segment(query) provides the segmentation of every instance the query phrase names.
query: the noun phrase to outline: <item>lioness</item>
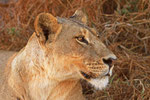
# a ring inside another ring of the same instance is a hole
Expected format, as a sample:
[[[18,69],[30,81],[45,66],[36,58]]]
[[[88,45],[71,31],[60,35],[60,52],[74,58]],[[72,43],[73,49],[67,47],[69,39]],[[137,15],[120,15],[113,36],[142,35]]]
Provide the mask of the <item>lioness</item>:
[[[81,10],[77,10],[73,16],[69,18],[63,18],[55,17],[48,13],[42,13],[38,15],[34,23],[35,27],[35,31],[29,40],[26,46],[19,52],[15,54],[10,58],[4,71],[1,71],[0,82],[0,100],[86,100],[82,94],[82,90],[81,85],[79,81],[81,78],[86,80],[98,89],[103,89],[108,83],[109,77],[111,76],[113,67],[112,62],[117,57],[109,50],[108,50],[98,37],[98,33],[93,29],[86,25],[87,21],[87,17]]]

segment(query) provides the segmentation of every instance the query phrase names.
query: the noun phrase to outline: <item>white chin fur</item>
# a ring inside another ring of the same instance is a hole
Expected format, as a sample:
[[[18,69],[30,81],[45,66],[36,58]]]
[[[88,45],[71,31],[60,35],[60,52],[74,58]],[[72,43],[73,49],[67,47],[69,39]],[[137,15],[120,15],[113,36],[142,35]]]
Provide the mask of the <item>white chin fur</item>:
[[[92,79],[89,81],[96,89],[101,90],[105,88],[109,82],[109,76],[105,76],[101,78]],[[112,66],[109,72],[110,77],[112,75],[112,71],[114,66]]]
[[[96,89],[100,90],[104,89],[107,85],[109,81],[109,77],[107,76],[104,77],[100,79],[96,78],[98,79],[91,79],[90,82]]]

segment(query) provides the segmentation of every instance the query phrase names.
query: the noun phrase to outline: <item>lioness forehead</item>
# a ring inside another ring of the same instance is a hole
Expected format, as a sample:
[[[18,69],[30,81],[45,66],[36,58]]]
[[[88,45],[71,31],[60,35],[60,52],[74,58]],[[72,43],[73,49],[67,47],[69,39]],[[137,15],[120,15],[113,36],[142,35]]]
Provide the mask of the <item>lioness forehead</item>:
[[[79,21],[71,18],[65,18],[57,17],[58,23],[63,24],[73,24],[85,29],[86,29],[93,34],[98,36],[98,34],[96,30],[91,30],[91,28]]]

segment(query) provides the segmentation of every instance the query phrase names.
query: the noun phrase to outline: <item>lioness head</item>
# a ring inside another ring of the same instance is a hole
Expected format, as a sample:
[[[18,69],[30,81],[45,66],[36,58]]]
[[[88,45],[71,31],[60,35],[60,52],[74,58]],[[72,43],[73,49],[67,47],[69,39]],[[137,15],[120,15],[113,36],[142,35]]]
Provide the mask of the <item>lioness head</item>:
[[[52,57],[53,60],[50,61],[57,71],[59,71],[54,74],[57,76],[57,73],[62,72],[62,77],[78,79],[81,78],[86,80],[96,87],[96,88],[101,89],[105,87],[108,83],[109,78],[112,74],[112,71],[113,67],[112,63],[116,58],[116,56],[109,50],[106,47],[101,41],[98,36],[98,34],[96,30],[91,28],[86,25],[87,21],[87,17],[81,10],[77,10],[74,15],[69,18],[63,18],[55,17],[48,13],[42,13],[38,15],[35,21],[35,25],[36,35],[40,44],[45,52],[46,56]],[[49,67],[48,64],[47,67]]]

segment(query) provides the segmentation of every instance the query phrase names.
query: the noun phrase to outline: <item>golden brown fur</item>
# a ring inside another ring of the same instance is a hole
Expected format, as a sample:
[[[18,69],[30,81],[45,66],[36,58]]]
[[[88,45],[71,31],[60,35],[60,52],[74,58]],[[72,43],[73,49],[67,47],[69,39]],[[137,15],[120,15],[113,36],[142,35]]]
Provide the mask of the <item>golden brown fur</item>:
[[[86,25],[87,22],[85,14],[79,9],[71,18],[63,18],[55,17],[50,14],[46,13],[42,13],[38,15],[35,21],[35,31],[29,40],[26,46],[18,53],[13,56],[9,61],[4,71],[2,72],[3,74],[0,78],[1,82],[0,87],[0,100],[85,100],[82,94],[82,90],[81,85],[79,81],[81,79],[85,79],[97,88],[100,89],[105,88],[108,82],[109,76],[112,72],[112,60],[117,58],[110,50],[108,50],[105,46],[99,39],[97,36],[96,30],[94,30],[87,26]]]

